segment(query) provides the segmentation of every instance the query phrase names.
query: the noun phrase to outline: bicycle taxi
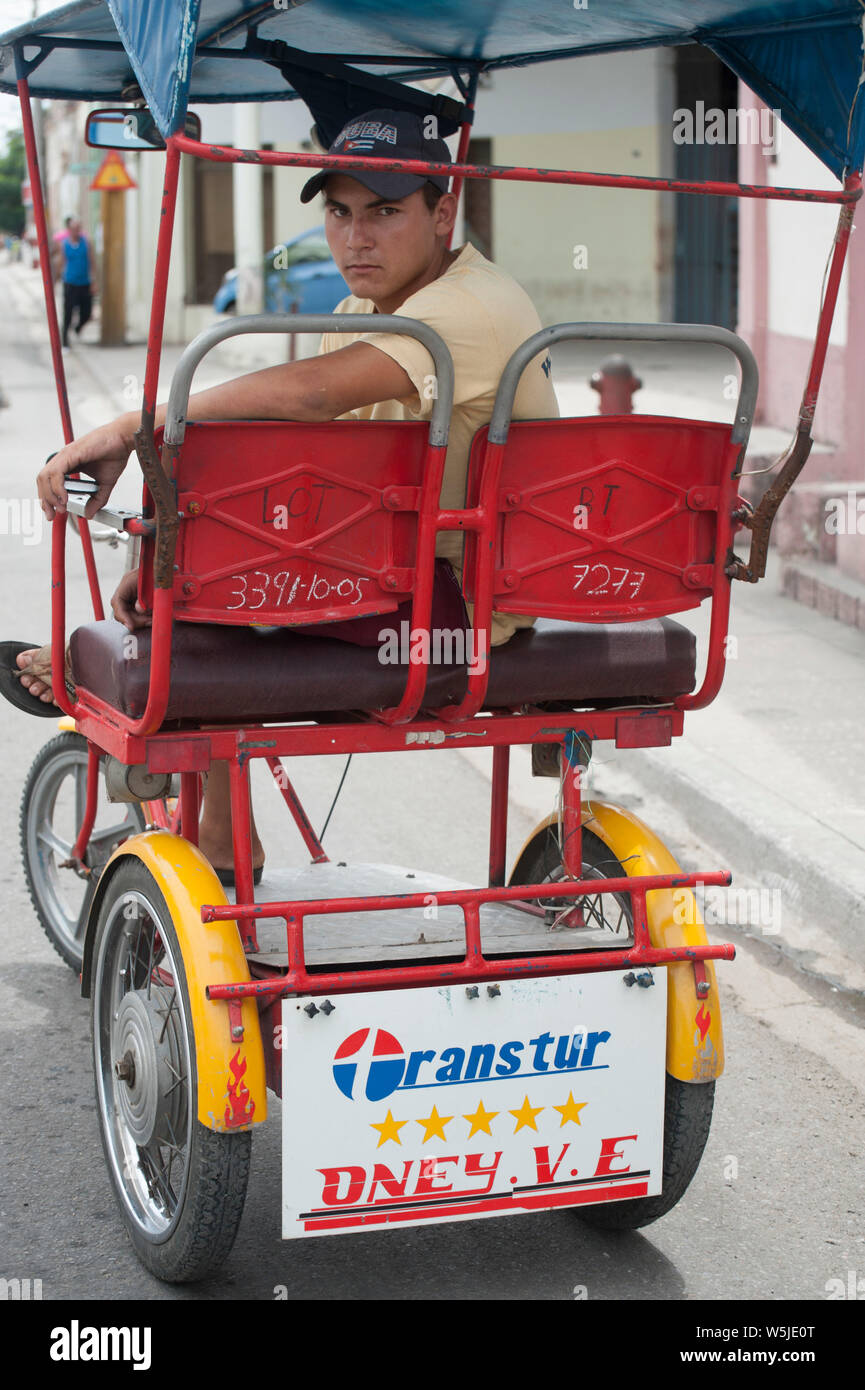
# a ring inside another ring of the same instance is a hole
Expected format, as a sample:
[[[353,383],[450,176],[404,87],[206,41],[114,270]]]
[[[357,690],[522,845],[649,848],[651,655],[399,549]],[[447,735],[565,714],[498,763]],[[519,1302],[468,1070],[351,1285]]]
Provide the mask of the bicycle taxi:
[[[0,51],[0,88],[20,93],[64,438],[71,438],[30,96],[126,103],[88,117],[91,143],[166,152],[138,455],[145,483],[140,515],[107,506],[96,518],[141,548],[141,585],[154,619],[130,655],[122,626],[104,619],[89,524],[78,521],[95,617],[71,634],[72,693],[64,686],[66,516],[53,521],[51,634],[61,734],[39,758],[25,789],[22,829],[25,868],[39,918],[92,1001],[95,1080],[103,1147],[124,1222],[141,1260],[166,1281],[200,1280],[225,1260],[241,1220],[253,1130],[267,1119],[268,1090],[283,1099],[283,1236],[336,1234],[566,1207],[599,1227],[634,1228],[659,1218],[683,1197],[704,1149],[724,1053],[715,960],[733,960],[731,944],[709,945],[692,890],[731,881],[725,872],[683,873],[658,835],[627,809],[583,795],[584,773],[596,741],[627,750],[668,745],[721,688],[732,584],[764,575],[771,520],[809,454],[813,413],[857,198],[865,139],[860,6],[846,3],[695,3],[666,18],[646,3],[424,5],[317,0],[242,5],[236,0],[81,0],[5,34]],[[795,439],[765,499],[754,509],[737,492],[757,396],[757,367],[746,343],[713,326],[560,323],[529,338],[502,374],[491,420],[473,442],[465,506],[446,510],[438,503],[454,392],[447,345],[425,323],[378,314],[375,329],[418,337],[433,361],[437,393],[430,423],[186,421],[192,376],[207,351],[233,334],[364,329],[362,317],[261,315],[213,325],[186,348],[172,381],[165,430],[153,429],[180,157],[352,171],[365,166],[478,178],[838,203],[839,217]],[[504,66],[651,44],[703,42],[771,105],[840,180],[830,191],[465,164],[479,77]],[[469,745],[492,749],[488,884],[468,887],[438,871],[331,862],[284,769],[283,758],[399,751],[418,759]],[[731,423],[624,414],[515,422],[513,402],[525,366],[550,345],[575,338],[721,344],[739,363],[739,393]],[[201,140],[187,103],[304,99],[322,131],[382,104],[433,116],[460,140],[454,165],[219,147]],[[473,660],[382,664],[376,651],[306,634],[262,643],[251,625],[291,626],[389,614],[410,600],[412,633],[429,639],[436,537],[462,533]],[[312,862],[254,879],[249,833],[251,760],[267,763]],[[531,744],[558,779],[558,803],[506,870],[509,750]],[[236,886],[231,900],[197,845],[202,781],[216,759],[229,763]],[[65,778],[77,787],[74,843],[46,833]],[[491,612],[535,615],[537,624],[490,649]],[[698,667],[695,637],[673,615],[711,604],[708,644]],[[458,99],[405,84],[451,75]],[[124,808],[106,831],[94,828],[104,795]],[[71,914],[60,888],[80,879],[84,896]],[[751,532],[747,561],[733,547],[741,530]]]

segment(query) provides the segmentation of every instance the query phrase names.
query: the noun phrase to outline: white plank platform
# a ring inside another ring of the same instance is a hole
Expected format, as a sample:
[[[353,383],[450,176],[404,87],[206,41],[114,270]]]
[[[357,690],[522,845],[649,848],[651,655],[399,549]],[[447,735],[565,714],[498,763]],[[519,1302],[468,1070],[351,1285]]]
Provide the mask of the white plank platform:
[[[329,863],[274,870],[267,866],[255,893],[256,903],[419,893],[431,897],[428,906],[309,916],[304,923],[305,954],[308,965],[374,964],[376,960],[406,962],[446,956],[462,957],[465,948],[462,910],[457,906],[437,906],[435,894],[476,886],[424,871],[414,871],[393,865]],[[485,955],[517,955],[625,948],[633,942],[630,924],[617,899],[608,895],[603,901],[603,918],[609,925],[549,929],[543,918],[521,911],[510,904],[485,904],[480,911],[482,949]],[[273,966],[287,966],[286,931],[284,918],[264,918],[255,920],[259,947],[250,959]],[[227,896],[234,902],[234,890],[228,889]]]

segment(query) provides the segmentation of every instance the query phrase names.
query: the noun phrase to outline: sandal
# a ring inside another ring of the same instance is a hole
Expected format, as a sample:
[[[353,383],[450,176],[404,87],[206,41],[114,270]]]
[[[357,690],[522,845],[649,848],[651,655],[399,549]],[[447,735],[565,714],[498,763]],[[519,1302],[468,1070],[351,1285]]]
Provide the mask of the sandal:
[[[236,887],[235,880],[235,875],[233,869],[215,869],[214,870],[222,886],[232,888]],[[263,871],[263,866],[253,869],[253,884],[257,885],[261,882]]]
[[[0,642],[0,694],[17,708],[39,717],[62,717],[63,711],[53,701],[49,702],[31,695],[27,688],[20,685],[20,678],[25,675],[32,675],[51,686],[51,646],[39,647],[38,643],[17,641]],[[23,668],[18,667],[16,659],[20,653],[38,647],[39,649],[30,666]],[[70,678],[69,656],[67,651],[66,664],[66,688],[71,700],[75,700],[76,692]]]

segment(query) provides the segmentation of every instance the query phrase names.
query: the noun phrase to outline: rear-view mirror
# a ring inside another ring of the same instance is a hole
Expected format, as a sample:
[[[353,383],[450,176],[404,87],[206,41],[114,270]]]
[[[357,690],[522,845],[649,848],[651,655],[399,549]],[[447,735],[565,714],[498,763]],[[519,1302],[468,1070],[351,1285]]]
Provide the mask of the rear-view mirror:
[[[85,142],[89,147],[132,151],[141,150],[165,150],[165,143],[150,112],[145,108],[107,108],[96,110],[88,115],[85,134]],[[201,122],[197,115],[186,113],[184,135],[199,141],[201,133]]]

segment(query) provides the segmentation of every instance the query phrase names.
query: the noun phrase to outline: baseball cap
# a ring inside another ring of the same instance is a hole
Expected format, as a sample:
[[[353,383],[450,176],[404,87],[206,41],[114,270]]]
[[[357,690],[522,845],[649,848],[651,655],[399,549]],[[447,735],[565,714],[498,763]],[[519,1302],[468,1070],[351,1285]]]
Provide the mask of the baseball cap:
[[[382,158],[423,160],[451,163],[451,156],[447,144],[438,136],[430,137],[425,134],[425,124],[436,119],[392,110],[372,110],[347,122],[328,150],[327,154],[348,154]],[[354,169],[342,171],[327,169],[316,174],[304,185],[300,197],[301,203],[307,203],[322,189],[331,173],[344,172],[381,197],[400,199],[420,189],[427,180],[426,176],[409,173]],[[428,180],[443,192],[448,192],[449,178],[444,175],[430,175]]]

